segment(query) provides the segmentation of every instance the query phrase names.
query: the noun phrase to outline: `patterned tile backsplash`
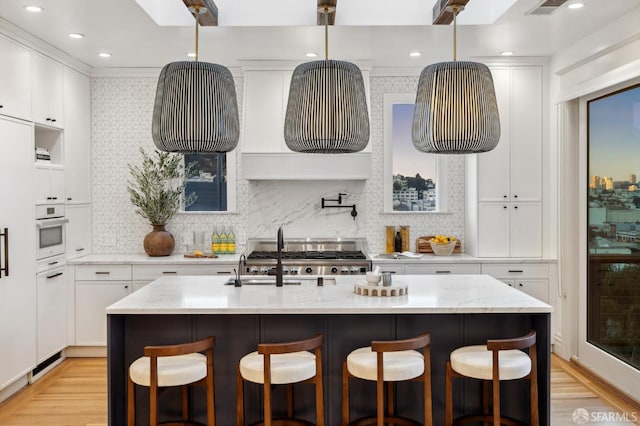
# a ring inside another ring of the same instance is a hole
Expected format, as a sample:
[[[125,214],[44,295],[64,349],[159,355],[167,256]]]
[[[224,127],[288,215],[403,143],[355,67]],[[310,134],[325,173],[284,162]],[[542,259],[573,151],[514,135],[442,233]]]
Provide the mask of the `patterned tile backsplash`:
[[[213,226],[233,226],[238,242],[237,252],[242,252],[247,237],[275,238],[276,228],[283,223],[286,237],[366,237],[371,252],[383,252],[385,244],[385,225],[410,225],[412,250],[417,236],[439,233],[464,237],[464,158],[453,156],[448,157],[448,214],[399,214],[383,212],[384,163],[383,152],[383,93],[415,93],[418,77],[371,77],[371,106],[372,177],[366,181],[248,181],[242,179],[240,155],[236,156],[237,176],[237,210],[232,213],[201,214],[195,213],[179,214],[171,220],[166,228],[176,236],[193,231],[211,232]],[[139,146],[149,151],[155,148],[151,136],[151,120],[157,80],[153,78],[122,78],[102,77],[92,79],[93,248],[95,253],[143,253],[142,240],[151,227],[136,213],[126,190],[129,174],[127,164],[139,161]],[[334,198],[339,192],[350,194],[344,203],[357,205],[358,215],[354,222],[349,209],[320,209],[320,198]],[[238,99],[243,100],[243,78],[235,78]],[[184,252],[186,247],[177,245],[176,252]],[[242,105],[239,101],[240,117],[242,117]]]

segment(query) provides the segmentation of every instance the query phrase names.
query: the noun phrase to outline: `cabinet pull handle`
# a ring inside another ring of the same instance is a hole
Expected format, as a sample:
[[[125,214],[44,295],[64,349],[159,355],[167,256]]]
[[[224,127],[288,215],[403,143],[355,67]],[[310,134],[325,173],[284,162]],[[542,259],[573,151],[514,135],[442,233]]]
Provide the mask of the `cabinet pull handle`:
[[[49,262],[48,265],[49,266],[55,265],[59,263],[58,261],[51,261],[53,262]]]
[[[68,197],[67,200],[68,201],[72,201],[72,197]]]
[[[435,270],[436,274],[448,274],[452,272],[449,270]]]
[[[507,195],[503,195],[503,198],[506,199],[507,197]]]
[[[4,242],[4,267],[0,267],[0,278],[2,278],[2,272],[4,272],[4,277],[9,276],[9,252],[8,228],[4,228],[3,232],[0,233],[0,236],[3,236]],[[2,244],[0,244],[0,252],[2,252]],[[2,257],[0,253],[0,262]]]
[[[514,198],[518,198],[518,195],[514,195]]]
[[[507,209],[507,208],[506,204],[504,207],[503,205],[503,209]]]
[[[523,287],[523,284],[521,283],[517,284],[520,286],[518,287]]]
[[[518,209],[518,206],[514,206],[514,209]]]
[[[164,275],[168,275],[177,274],[177,271],[163,271],[162,274]]]
[[[95,274],[98,275],[108,275],[111,273],[107,271],[96,271]]]
[[[74,251],[79,252],[86,250],[85,249],[85,248],[79,248]]]
[[[389,273],[394,274],[397,272],[395,271],[383,271],[385,270],[381,271],[381,273]]]
[[[523,273],[523,270],[514,270],[516,269],[512,270],[511,269],[507,271],[510,273]]]
[[[221,275],[229,275],[232,273],[229,271],[217,271],[216,274]]]
[[[124,288],[127,289],[130,287],[127,285],[125,285]]]
[[[46,276],[47,279],[51,279],[59,276],[61,276],[64,274],[61,272],[48,276]]]

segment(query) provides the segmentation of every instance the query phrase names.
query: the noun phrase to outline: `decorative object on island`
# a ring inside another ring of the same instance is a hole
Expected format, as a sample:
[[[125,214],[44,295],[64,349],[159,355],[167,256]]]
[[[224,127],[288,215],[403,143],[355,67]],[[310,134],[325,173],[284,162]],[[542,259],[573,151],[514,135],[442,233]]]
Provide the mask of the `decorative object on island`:
[[[437,235],[429,240],[432,250],[435,255],[444,256],[448,256],[452,254],[458,240],[454,237],[452,237]]]
[[[321,209],[328,208],[350,208],[352,209],[351,213],[350,213],[354,220],[355,221],[357,215],[356,204],[350,205],[342,205],[342,196],[346,197],[348,195],[345,193],[339,193],[339,194],[337,199],[327,199],[322,196],[321,203]],[[331,205],[325,204],[329,202],[337,203],[337,205]]]
[[[195,18],[195,61],[182,61],[169,63],[163,67],[159,76],[153,113],[152,132],[154,143],[161,151],[186,153],[199,152],[207,152],[224,153],[236,148],[239,138],[239,123],[237,101],[233,76],[227,68],[221,65],[198,61],[198,31],[201,14],[213,15],[216,19],[209,19],[203,25],[217,25],[217,8],[212,0],[183,0]]]
[[[164,229],[165,225],[179,210],[181,203],[187,206],[193,203],[197,197],[194,192],[185,197],[184,192],[186,181],[185,177],[190,174],[190,167],[182,165],[182,156],[156,151],[154,156],[148,155],[144,149],[140,148],[143,159],[142,165],[128,165],[132,179],[128,183],[127,189],[130,195],[131,202],[137,207],[136,213],[149,221],[153,227],[153,231],[146,235],[144,241],[144,250],[150,256],[167,256],[171,254],[175,246],[174,237]]]
[[[445,62],[429,65],[422,72],[419,80],[412,126],[412,140],[416,149],[425,153],[465,154],[486,152],[496,147],[500,137],[500,127],[499,116],[493,81],[490,70],[484,64],[466,61],[456,61],[456,16],[465,6],[457,4],[448,7],[453,14],[453,62]]]
[[[307,153],[351,153],[360,151],[365,148],[369,140],[369,117],[367,108],[364,81],[360,70],[357,65],[349,62],[328,59],[328,36],[329,14],[335,12],[335,2],[318,5],[318,12],[324,15],[325,39],[325,60],[308,62],[296,67],[292,76],[285,119],[284,135],[287,146],[293,151]]]

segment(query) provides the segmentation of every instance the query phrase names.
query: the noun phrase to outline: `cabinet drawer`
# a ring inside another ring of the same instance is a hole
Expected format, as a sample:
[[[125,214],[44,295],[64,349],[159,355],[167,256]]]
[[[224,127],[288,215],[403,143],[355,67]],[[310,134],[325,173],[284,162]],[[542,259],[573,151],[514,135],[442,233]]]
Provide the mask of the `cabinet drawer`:
[[[212,274],[212,267],[209,265],[184,265],[168,264],[166,265],[133,265],[133,280],[153,280],[163,276],[180,275],[208,275]]]
[[[481,270],[480,264],[431,264],[429,265],[405,265],[405,272],[407,275],[416,274],[426,274],[431,275],[440,274],[444,275],[451,274],[479,274]]]
[[[120,281],[131,280],[131,265],[77,265],[75,273],[76,274],[75,279],[79,281],[91,281],[95,280],[104,281]]]
[[[548,264],[484,264],[482,267],[482,273],[490,275],[497,278],[518,278],[522,277],[531,278],[548,278],[549,272]]]

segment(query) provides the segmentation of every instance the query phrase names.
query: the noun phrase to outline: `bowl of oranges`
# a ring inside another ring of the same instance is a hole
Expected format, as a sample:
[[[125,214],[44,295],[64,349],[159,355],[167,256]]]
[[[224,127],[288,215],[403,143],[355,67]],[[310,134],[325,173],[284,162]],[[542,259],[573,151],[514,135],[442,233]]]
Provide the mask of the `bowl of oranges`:
[[[454,237],[440,235],[436,235],[436,236],[430,239],[429,242],[433,251],[435,255],[443,256],[447,256],[451,255],[457,243],[457,239]]]

